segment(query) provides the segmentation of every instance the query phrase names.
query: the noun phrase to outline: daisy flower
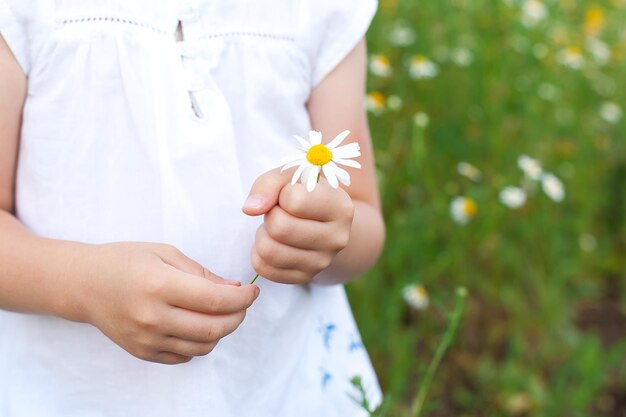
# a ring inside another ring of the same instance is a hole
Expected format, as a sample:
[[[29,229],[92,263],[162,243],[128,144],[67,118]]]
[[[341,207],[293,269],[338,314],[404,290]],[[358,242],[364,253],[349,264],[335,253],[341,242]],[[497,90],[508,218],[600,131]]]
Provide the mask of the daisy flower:
[[[427,308],[429,304],[429,299],[428,294],[426,290],[422,285],[416,284],[411,284],[404,287],[402,291],[402,295],[406,303],[412,308],[418,310],[423,310]]]
[[[585,45],[595,61],[598,65],[603,66],[609,63],[611,59],[612,53],[610,48],[607,44],[596,38],[588,38]]]
[[[499,196],[500,201],[505,205],[510,208],[515,209],[522,207],[526,202],[527,197],[526,192],[522,189],[518,187],[508,186],[500,191]]]
[[[522,7],[522,22],[525,26],[530,27],[536,26],[536,25],[547,17],[547,9],[545,5],[542,1],[536,0],[526,0]]]
[[[411,78],[416,79],[427,79],[435,77],[438,73],[438,69],[437,65],[426,57],[422,55],[415,55],[410,59],[409,72]]]
[[[602,104],[599,111],[601,118],[609,123],[614,124],[618,123],[621,119],[623,115],[623,112],[621,108],[617,103],[608,101]]]
[[[393,27],[389,34],[389,40],[392,45],[397,46],[408,46],[412,44],[415,40],[416,36],[414,30],[409,27],[402,24],[398,24]]]
[[[377,91],[374,91],[367,94],[366,101],[365,105],[367,110],[375,114],[379,114],[383,111],[385,106],[386,100],[385,96],[381,93]]]
[[[523,172],[527,177],[533,180],[540,180],[543,170],[539,161],[526,155],[521,155],[518,159],[518,166]]]
[[[464,197],[456,196],[452,201],[450,207],[450,214],[454,221],[458,224],[465,225],[476,215],[478,208],[476,203],[473,199]]]
[[[322,172],[330,185],[334,188],[338,187],[339,181],[346,186],[350,186],[350,177],[347,171],[341,168],[337,164],[348,166],[354,168],[362,167],[358,162],[351,159],[360,156],[360,148],[357,142],[339,146],[350,133],[347,129],[339,134],[327,145],[322,144],[322,133],[317,131],[309,131],[309,141],[294,134],[294,138],[300,143],[300,153],[282,159],[279,163],[282,167],[281,172],[293,167],[298,167],[294,173],[291,180],[292,186],[300,179],[309,192],[313,191]]]
[[[377,76],[384,77],[389,77],[391,74],[391,67],[389,59],[385,55],[381,54],[376,54],[370,57],[369,68],[371,73]]]
[[[459,162],[457,165],[457,172],[461,175],[468,178],[473,181],[479,181],[482,177],[482,173],[478,168],[471,164],[467,162]]]
[[[568,67],[575,70],[581,69],[584,63],[584,59],[581,48],[577,46],[571,46],[567,48],[562,49],[557,52],[556,59],[561,65]]]
[[[546,173],[541,176],[541,182],[542,188],[546,195],[551,199],[556,202],[561,202],[565,196],[565,192],[563,184],[559,178],[554,175],[550,173]]]

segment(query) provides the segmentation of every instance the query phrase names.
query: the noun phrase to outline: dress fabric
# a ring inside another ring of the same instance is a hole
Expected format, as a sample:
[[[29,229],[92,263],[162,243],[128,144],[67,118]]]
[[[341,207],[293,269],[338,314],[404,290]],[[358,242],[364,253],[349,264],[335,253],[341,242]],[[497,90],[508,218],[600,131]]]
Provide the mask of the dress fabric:
[[[294,149],[293,134],[306,135],[311,126],[305,106],[311,91],[346,55],[364,35],[376,10],[376,0],[0,0],[0,31],[28,77],[28,95],[25,103],[16,184],[17,217],[31,230],[41,236],[85,242],[141,241],[170,243],[223,278],[247,281],[254,275],[248,255],[261,218],[247,218],[240,210],[253,180]],[[359,395],[349,381],[360,375],[371,404],[381,402],[380,388],[356,326],[342,286],[288,286],[260,279],[261,295],[238,330],[221,341],[212,353],[175,367],[151,363],[132,357],[92,326],[48,316],[0,311],[0,417],[229,416],[367,416],[351,397]],[[176,40],[179,23],[184,40]]]

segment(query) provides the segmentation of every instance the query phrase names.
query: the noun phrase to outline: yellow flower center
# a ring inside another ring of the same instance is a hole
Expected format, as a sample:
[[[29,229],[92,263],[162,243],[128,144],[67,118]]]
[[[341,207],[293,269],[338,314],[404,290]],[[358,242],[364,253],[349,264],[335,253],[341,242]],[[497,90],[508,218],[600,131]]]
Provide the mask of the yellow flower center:
[[[377,64],[382,66],[387,67],[390,65],[390,62],[388,58],[384,55],[377,55],[374,60]]]
[[[471,199],[467,199],[464,201],[463,210],[464,214],[470,218],[474,216],[477,212],[477,205],[475,201]]]
[[[599,6],[593,6],[587,10],[585,18],[584,29],[585,35],[589,37],[594,37],[600,32],[603,27],[604,23],[604,12]]]
[[[326,164],[332,160],[332,153],[325,145],[321,144],[317,144],[312,146],[307,152],[306,157],[309,162],[314,165],[322,166]]]
[[[376,107],[380,107],[384,106],[385,102],[385,96],[381,93],[377,91],[374,91],[368,94],[368,98],[373,106]]]

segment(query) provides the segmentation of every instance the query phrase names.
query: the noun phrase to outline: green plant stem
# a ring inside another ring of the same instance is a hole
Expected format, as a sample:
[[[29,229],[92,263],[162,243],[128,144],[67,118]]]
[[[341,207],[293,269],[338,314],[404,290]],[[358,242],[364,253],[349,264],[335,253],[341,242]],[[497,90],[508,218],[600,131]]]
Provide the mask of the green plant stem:
[[[467,296],[467,290],[463,287],[457,287],[456,294],[455,308],[451,316],[449,324],[445,334],[437,349],[434,357],[429,366],[412,409],[412,417],[419,417],[422,411],[430,385],[434,377],[434,375],[446,352],[452,343],[457,332],[465,306],[465,300]]]
[[[250,284],[254,284],[255,280],[256,281],[259,276],[259,274],[256,274],[255,276],[249,284],[252,285]]]

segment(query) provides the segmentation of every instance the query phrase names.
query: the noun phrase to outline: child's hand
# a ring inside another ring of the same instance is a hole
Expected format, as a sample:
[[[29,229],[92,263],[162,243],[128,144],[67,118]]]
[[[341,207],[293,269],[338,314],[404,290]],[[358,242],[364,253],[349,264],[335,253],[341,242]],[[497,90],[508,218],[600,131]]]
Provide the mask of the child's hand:
[[[167,245],[143,243],[116,243],[96,246],[92,258],[87,260],[90,271],[80,283],[77,296],[81,300],[74,300],[79,312],[75,318],[93,324],[117,344],[139,359],[167,364],[175,364],[190,361],[192,357],[206,355],[212,350],[220,339],[234,331],[244,319],[246,309],[253,303],[259,292],[258,287],[224,280],[211,273],[176,249]]]
[[[260,276],[276,282],[292,284],[305,284],[330,265],[336,255],[348,245],[354,212],[354,207],[351,198],[342,188],[331,188],[323,178],[312,192],[308,192],[304,185],[297,183],[293,186],[289,184],[291,176],[290,172],[280,173],[278,169],[266,173],[257,179],[243,208],[243,212],[251,216],[265,214],[264,223],[258,228],[251,256],[252,266]]]

